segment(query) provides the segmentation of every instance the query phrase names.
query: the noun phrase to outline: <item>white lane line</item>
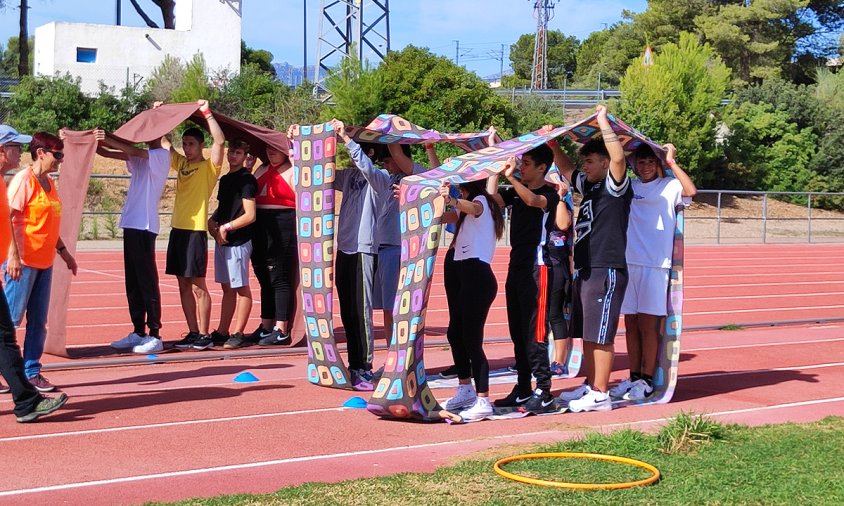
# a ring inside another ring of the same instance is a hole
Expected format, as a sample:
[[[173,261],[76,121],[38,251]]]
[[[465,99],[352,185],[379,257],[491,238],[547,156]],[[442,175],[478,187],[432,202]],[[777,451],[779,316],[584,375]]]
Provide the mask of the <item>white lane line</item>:
[[[271,417],[295,415],[336,411],[343,411],[348,408],[338,407],[340,408],[317,408],[309,410],[257,414],[172,422],[165,422],[154,424],[74,431],[0,438],[0,443],[37,439],[106,433],[180,426],[237,421]],[[818,369],[824,368],[844,366],[844,362],[832,363],[787,367],[753,370],[749,371],[734,371],[693,375],[680,375],[679,380],[758,374],[781,371]],[[136,393],[141,391],[125,392],[124,394]]]
[[[156,479],[195,475],[204,473],[219,472],[274,466],[278,465],[355,457],[393,452],[458,445],[479,441],[481,439],[462,439],[447,441],[385,448],[289,458],[186,470],[73,483],[0,492],[0,497],[8,497],[28,494],[61,491],[90,487],[125,483]],[[844,397],[795,402],[766,406],[707,413],[707,416],[724,416],[762,411],[831,403],[844,401]],[[532,438],[537,436],[554,435],[562,435],[566,433],[558,430],[491,436],[484,436],[484,440],[504,440],[511,441],[516,438]],[[645,420],[599,425],[603,428],[625,427],[663,422],[670,420],[670,416]],[[572,434],[580,433],[583,431],[568,431]]]
[[[0,438],[0,443],[13,442],[56,437],[79,436],[136,430],[153,429],[168,427],[213,423],[248,420],[272,417],[277,417],[328,412],[337,412],[347,410],[352,408],[338,407],[340,408],[322,408],[282,412],[235,416],[228,417],[157,423],[152,424],[83,430],[55,433]]]
[[[125,281],[125,275],[120,275],[110,274],[110,272],[118,272],[122,273],[125,271],[122,269],[113,271],[105,270],[95,270],[83,268],[79,268],[78,271],[96,274],[116,279],[121,281]],[[174,288],[178,290],[178,285],[174,285],[166,283],[162,283],[160,280],[159,286],[164,286],[170,288]],[[72,282],[72,284],[83,283],[87,283],[83,281],[84,282]],[[101,281],[95,283],[102,283]]]
[[[739,310],[735,309],[723,309],[715,311],[684,312],[682,316],[687,317],[693,315],[728,314],[741,313],[758,313],[771,312],[794,311],[799,311],[823,309],[840,309],[844,308],[844,305],[836,305],[820,306],[817,305],[813,306],[783,307],[756,309],[743,309]]]
[[[683,288],[687,291],[693,289],[722,289],[728,286],[731,288],[743,287],[784,286],[793,286],[798,283],[773,282],[775,283],[742,283],[740,284],[732,283],[728,285],[721,284],[715,285],[696,285],[688,284]],[[839,280],[811,281],[803,281],[799,282],[799,285],[811,285],[834,284],[840,284],[844,285],[844,279]]]
[[[825,292],[803,293],[789,293],[777,294],[755,295],[722,296],[716,297],[684,297],[684,302],[697,301],[726,300],[766,299],[775,298],[790,298],[801,297],[824,296],[837,296],[844,295],[843,291],[839,291],[835,292]],[[724,289],[732,287],[730,286],[724,286]]]
[[[844,338],[834,338],[830,339],[819,339],[799,341],[779,342],[771,342],[752,344],[734,345],[719,347],[715,347],[693,348],[685,349],[681,346],[680,353],[689,352],[714,351],[748,348],[754,348],[778,346],[797,345],[823,343],[829,343],[841,341],[844,341]]]
[[[680,380],[720,377],[743,375],[750,375],[776,372],[809,370],[844,366],[844,362],[839,362],[835,363],[831,363],[811,365],[784,367],[752,370],[750,371],[737,371],[688,375],[684,375],[678,376]]]

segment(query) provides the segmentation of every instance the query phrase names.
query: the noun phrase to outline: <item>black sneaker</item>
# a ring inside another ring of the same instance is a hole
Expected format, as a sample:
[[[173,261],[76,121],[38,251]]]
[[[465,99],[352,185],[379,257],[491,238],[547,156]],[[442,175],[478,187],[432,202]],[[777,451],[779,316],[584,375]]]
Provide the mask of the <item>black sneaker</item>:
[[[205,350],[213,347],[215,344],[211,334],[207,334],[205,335],[201,335],[198,339],[194,341],[193,345],[191,347],[196,350]]]
[[[276,328],[267,336],[259,340],[258,344],[261,346],[283,346],[291,344],[292,340],[290,334],[283,334],[280,330]]]
[[[453,379],[458,377],[456,365],[453,365],[436,374],[436,376],[441,379]]]
[[[273,334],[273,331],[269,331],[265,330],[261,324],[259,324],[258,328],[245,339],[251,342],[257,343],[261,340]]]
[[[214,330],[210,335],[214,345],[221,345],[225,343],[230,337],[229,333],[224,334],[218,331],[219,330]]]
[[[524,411],[536,414],[548,413],[556,411],[555,400],[551,393],[540,389],[536,389],[531,397],[523,406]]]
[[[192,347],[193,345],[201,336],[198,332],[191,331],[181,340],[175,343],[173,347],[180,349],[187,349]]]
[[[223,347],[226,349],[235,349],[243,347],[249,344],[251,344],[243,334],[238,332],[231,335],[228,340],[224,343]]]
[[[529,391],[521,390],[517,384],[508,396],[504,398],[495,400],[493,404],[496,407],[518,407],[522,406],[530,400],[533,394]]]

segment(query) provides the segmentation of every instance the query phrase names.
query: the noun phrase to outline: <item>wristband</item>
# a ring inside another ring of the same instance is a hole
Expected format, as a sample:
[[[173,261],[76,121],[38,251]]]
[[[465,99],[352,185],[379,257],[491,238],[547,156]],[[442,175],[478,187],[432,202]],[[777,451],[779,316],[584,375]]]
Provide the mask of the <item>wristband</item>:
[[[208,110],[202,111],[200,111],[205,119],[209,119],[209,118],[213,117],[213,114],[209,108]]]
[[[426,150],[429,150],[434,149],[434,144],[430,143],[426,143],[424,146]]]
[[[231,222],[224,224],[223,227],[226,232],[231,232],[233,229]]]
[[[66,247],[64,245],[56,250],[59,255],[64,251],[66,250]]]

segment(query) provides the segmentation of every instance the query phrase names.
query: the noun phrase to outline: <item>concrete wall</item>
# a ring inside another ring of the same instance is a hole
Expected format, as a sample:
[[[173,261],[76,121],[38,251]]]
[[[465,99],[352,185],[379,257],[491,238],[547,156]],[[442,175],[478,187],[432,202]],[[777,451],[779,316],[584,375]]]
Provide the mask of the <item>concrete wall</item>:
[[[203,53],[208,70],[227,69],[238,73],[240,67],[241,13],[240,0],[179,0],[176,4],[176,30],[170,30],[107,25],[54,22],[35,28],[34,74],[39,75],[69,74],[81,77],[83,92],[94,93],[99,89],[99,82],[119,88],[129,84],[142,84],[168,54],[186,61],[198,53]],[[96,63],[77,63],[78,48],[96,49]]]

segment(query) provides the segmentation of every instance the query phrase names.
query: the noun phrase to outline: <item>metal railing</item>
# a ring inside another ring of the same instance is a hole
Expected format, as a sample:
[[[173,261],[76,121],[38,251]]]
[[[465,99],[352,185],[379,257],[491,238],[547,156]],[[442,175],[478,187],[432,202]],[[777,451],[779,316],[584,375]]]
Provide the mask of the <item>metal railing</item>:
[[[692,205],[685,212],[685,232],[687,244],[781,243],[786,242],[844,242],[844,193],[804,192],[772,192],[733,190],[699,190]],[[115,238],[120,233],[113,228],[124,202],[118,200],[121,196],[121,190],[127,187],[130,176],[121,174],[110,175],[94,174],[90,177],[95,181],[106,180],[119,181],[121,188],[99,189],[102,194],[111,194],[111,209],[87,208],[83,213],[83,223],[79,238]],[[171,212],[161,211],[162,235],[168,234]],[[500,244],[509,246],[509,212],[505,209],[505,234]],[[101,224],[108,233],[103,237],[92,236],[92,227],[97,228]],[[451,233],[442,233],[441,245],[450,244]],[[175,176],[168,177],[168,188],[171,193]],[[89,187],[89,198],[94,194]],[[820,208],[818,204],[824,204],[825,209]],[[98,222],[105,217],[106,223]]]

